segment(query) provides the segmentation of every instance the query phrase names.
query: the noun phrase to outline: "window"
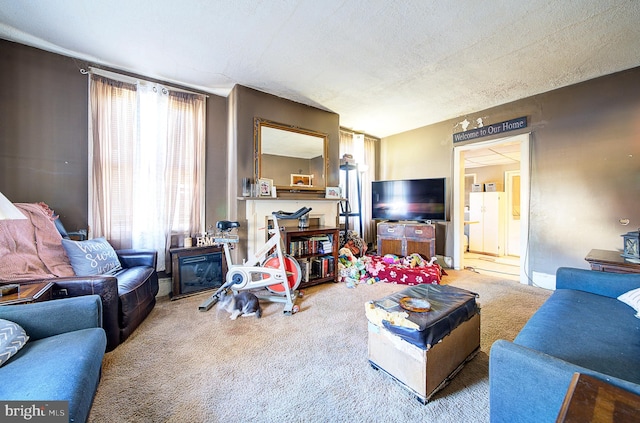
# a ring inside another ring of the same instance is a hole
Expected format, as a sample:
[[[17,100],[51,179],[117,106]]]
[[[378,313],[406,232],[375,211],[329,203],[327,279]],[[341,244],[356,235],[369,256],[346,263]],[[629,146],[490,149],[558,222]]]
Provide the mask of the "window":
[[[170,245],[172,233],[202,233],[204,217],[205,98],[201,95],[171,90],[161,86],[142,81],[132,84],[92,74],[90,86],[91,126],[90,143],[91,156],[89,217],[91,237],[105,236],[115,248],[142,248],[158,250],[158,270],[164,270],[166,253]]]
[[[360,212],[363,225],[363,234],[360,236],[368,243],[375,242],[376,232],[376,222],[372,220],[371,207],[371,181],[375,180],[376,154],[375,144],[380,140],[361,134],[355,134],[342,128],[340,131],[340,139],[339,154],[341,158],[345,153],[351,154],[358,165],[358,171],[360,172],[361,198],[361,210],[357,210],[357,193],[356,178],[349,179],[350,205],[353,212]],[[346,178],[344,172],[340,172],[340,185],[345,193]],[[355,229],[359,229],[359,225],[356,224],[355,218],[351,218],[349,227]]]

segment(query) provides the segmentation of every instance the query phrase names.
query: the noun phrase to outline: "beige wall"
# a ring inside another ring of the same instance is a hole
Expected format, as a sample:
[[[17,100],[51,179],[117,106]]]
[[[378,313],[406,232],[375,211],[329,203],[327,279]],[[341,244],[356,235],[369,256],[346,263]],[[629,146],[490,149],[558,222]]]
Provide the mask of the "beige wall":
[[[467,118],[470,122],[481,116],[486,124],[496,123],[523,116],[528,116],[531,135],[530,237],[527,257],[534,272],[553,274],[560,265],[588,268],[584,258],[592,248],[607,249],[620,249],[622,244],[620,235],[640,227],[640,83],[640,67],[630,70],[546,93],[490,109],[474,112],[462,117],[384,138],[381,149],[381,164],[383,179],[444,176],[452,178],[453,170],[451,156],[454,145],[452,138],[457,123]],[[619,218],[630,218],[631,224],[626,227],[619,224]],[[425,154],[407,154],[408,151],[419,151]]]
[[[420,128],[382,139],[380,145],[380,180],[405,179],[447,177],[451,175],[451,168],[453,153],[451,139],[451,129],[445,124],[438,124],[427,127]]]

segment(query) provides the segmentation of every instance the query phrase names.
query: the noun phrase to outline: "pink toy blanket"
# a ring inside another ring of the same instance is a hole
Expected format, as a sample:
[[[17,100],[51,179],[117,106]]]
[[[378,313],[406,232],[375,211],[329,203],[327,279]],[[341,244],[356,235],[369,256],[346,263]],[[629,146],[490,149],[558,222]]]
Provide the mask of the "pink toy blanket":
[[[386,263],[381,256],[371,255],[371,261],[367,263],[366,269],[369,275],[376,277],[381,281],[393,283],[409,285],[428,284],[439,284],[444,271],[439,265],[434,263],[431,265],[416,267],[413,268],[403,264],[401,260],[397,263]]]
[[[0,282],[11,282],[69,276],[75,276],[61,242],[61,237],[54,224],[51,210],[44,203],[17,203],[13,204],[24,213],[27,219],[21,220],[6,220],[0,221]]]

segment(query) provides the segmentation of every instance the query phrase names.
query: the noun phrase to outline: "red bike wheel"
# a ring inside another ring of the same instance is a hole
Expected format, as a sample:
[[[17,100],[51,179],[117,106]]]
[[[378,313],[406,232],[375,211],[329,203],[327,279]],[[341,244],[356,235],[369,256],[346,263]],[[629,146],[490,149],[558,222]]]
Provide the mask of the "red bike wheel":
[[[299,263],[295,259],[288,255],[284,255],[284,263],[290,290],[295,290],[298,286],[301,280],[301,271]],[[276,269],[280,267],[280,260],[275,256],[271,256],[265,260],[262,266],[268,268],[272,268]],[[284,286],[280,283],[267,286],[268,290],[274,293],[284,293]]]

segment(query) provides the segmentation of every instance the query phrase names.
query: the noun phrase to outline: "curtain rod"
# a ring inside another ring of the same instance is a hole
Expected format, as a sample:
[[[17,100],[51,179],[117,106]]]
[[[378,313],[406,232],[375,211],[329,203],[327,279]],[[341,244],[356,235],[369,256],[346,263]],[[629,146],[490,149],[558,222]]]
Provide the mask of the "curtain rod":
[[[140,81],[146,81],[165,86],[170,89],[177,91],[185,92],[191,94],[201,95],[207,98],[210,96],[204,92],[191,89],[178,85],[177,85],[153,78],[141,76],[137,74],[96,65],[88,64],[88,69],[82,68],[78,69],[82,75],[95,74],[109,78],[118,80],[123,82],[134,83],[134,84]]]

